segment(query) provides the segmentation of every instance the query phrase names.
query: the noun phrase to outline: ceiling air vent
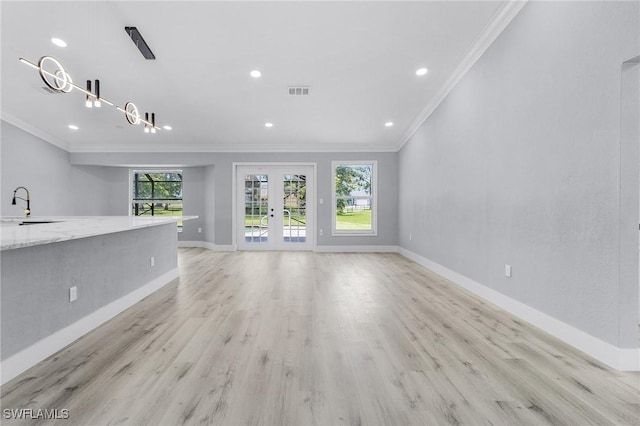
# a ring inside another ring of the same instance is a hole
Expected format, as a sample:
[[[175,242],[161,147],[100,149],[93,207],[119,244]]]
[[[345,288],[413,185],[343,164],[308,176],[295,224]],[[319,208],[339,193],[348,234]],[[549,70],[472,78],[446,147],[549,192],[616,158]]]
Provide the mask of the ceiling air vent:
[[[289,95],[300,96],[305,96],[309,95],[309,87],[296,86],[294,87],[289,87],[288,90]]]

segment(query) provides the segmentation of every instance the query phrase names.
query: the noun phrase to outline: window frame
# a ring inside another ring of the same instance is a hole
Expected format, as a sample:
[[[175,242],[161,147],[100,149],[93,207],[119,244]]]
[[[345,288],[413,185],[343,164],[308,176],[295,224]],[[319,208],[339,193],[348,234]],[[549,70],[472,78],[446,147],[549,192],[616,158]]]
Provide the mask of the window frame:
[[[159,173],[167,173],[178,174],[182,176],[182,179],[180,180],[182,197],[180,200],[182,207],[182,214],[184,217],[184,170],[180,169],[150,168],[133,168],[129,170],[129,216],[136,216],[133,211],[134,197],[134,177],[136,173],[141,174],[145,174],[150,173],[154,174]],[[177,228],[178,232],[183,232],[183,225],[181,221],[177,221]],[[151,217],[153,216],[139,215],[139,217]]]
[[[377,172],[378,174],[378,164],[377,160],[358,160],[352,161],[336,160],[331,162],[332,171],[331,172],[331,203],[332,225],[331,236],[377,236],[377,205],[378,183]],[[338,197],[336,193],[336,170],[338,166],[371,166],[372,170],[371,195],[365,196]],[[337,202],[338,198],[346,198],[369,199],[371,207],[371,229],[363,230],[341,230],[337,229]]]

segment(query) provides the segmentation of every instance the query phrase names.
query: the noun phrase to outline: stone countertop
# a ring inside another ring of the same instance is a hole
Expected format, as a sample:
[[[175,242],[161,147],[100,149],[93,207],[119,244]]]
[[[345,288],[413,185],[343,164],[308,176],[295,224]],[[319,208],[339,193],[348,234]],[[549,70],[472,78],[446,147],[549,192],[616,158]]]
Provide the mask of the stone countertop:
[[[160,216],[150,217],[128,216],[93,216],[89,217],[69,216],[43,216],[39,217],[0,217],[0,251],[16,249],[77,239],[90,237],[177,222],[181,220],[188,220],[197,218],[199,216]],[[26,225],[18,225],[22,222],[52,222]]]

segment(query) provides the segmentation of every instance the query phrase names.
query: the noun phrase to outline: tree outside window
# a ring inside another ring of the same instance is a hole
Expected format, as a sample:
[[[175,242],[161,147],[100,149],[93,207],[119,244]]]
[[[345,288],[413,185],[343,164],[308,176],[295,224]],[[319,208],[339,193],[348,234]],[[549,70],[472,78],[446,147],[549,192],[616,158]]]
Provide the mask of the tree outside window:
[[[333,162],[333,221],[333,235],[347,235],[351,234],[360,235],[376,235],[376,223],[374,191],[376,162]]]
[[[183,207],[182,192],[183,188],[182,171],[134,170],[132,173],[132,214],[136,216],[183,216]],[[182,223],[178,222],[178,227],[182,228]]]

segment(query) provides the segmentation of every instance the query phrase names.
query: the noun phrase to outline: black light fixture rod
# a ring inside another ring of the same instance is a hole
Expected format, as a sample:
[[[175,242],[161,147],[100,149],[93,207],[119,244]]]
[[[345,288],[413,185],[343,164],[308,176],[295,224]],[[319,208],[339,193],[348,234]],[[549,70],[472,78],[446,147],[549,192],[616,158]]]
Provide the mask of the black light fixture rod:
[[[93,104],[91,98],[93,95],[94,94],[89,95],[88,93],[86,96],[85,102],[85,106],[88,108],[92,108]],[[86,83],[87,92],[91,93],[91,80],[87,80]]]
[[[145,59],[150,60],[156,60],[155,56],[145,41],[138,29],[135,27],[126,26],[125,30]]]
[[[95,95],[94,106],[99,108],[100,106],[101,108],[100,86],[100,81],[97,79],[96,79],[94,84],[95,88]]]

